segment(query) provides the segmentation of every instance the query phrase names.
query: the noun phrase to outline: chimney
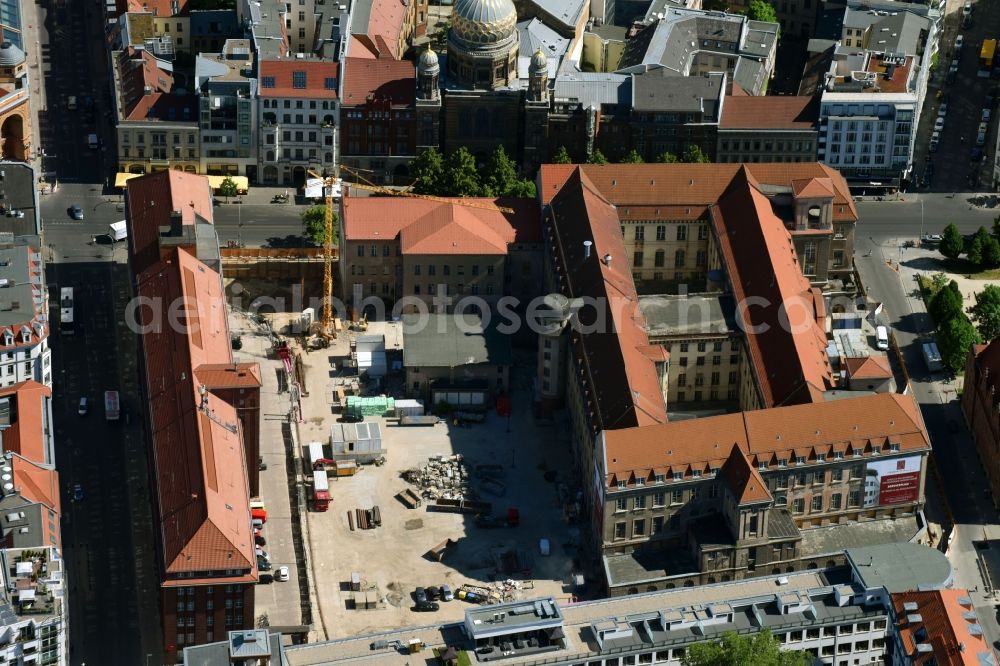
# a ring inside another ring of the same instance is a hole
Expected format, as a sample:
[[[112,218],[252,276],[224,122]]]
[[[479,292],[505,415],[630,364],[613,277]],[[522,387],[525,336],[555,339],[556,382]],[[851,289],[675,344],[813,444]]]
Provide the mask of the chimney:
[[[606,266],[610,267],[612,261],[612,257],[610,254],[606,254],[603,258],[603,262],[604,262]]]
[[[588,240],[583,241],[584,249],[584,255],[585,259],[590,257],[591,253],[591,249],[594,242]]]
[[[183,218],[181,210],[172,210],[170,214],[170,230],[171,236],[180,236],[182,233],[182,222]]]

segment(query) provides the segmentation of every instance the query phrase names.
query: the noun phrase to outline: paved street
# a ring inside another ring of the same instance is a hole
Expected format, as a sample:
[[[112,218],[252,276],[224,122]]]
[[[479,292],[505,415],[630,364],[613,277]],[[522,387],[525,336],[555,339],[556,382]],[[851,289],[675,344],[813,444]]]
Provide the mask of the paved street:
[[[996,79],[977,77],[980,48],[984,39],[997,37],[1000,32],[1000,0],[977,0],[974,4],[973,25],[968,28],[961,27],[961,3],[955,3],[947,19],[936,70],[929,82],[914,155],[915,175],[923,177],[927,164],[931,162],[933,171],[929,191],[954,192],[972,189],[989,190],[992,184],[991,166],[997,121],[995,114],[990,120],[987,141],[980,148],[985,156],[979,161],[971,161],[986,95],[998,87]],[[940,103],[936,96],[939,90],[947,95],[948,109],[937,152],[929,154],[928,146]],[[953,57],[959,60],[958,74],[952,83],[947,83],[946,78]],[[959,34],[963,36],[964,46],[960,53],[953,49],[954,37]]]
[[[985,594],[985,584],[979,572],[974,541],[983,539],[983,525],[997,525],[999,516],[982,490],[988,486],[958,404],[954,385],[941,373],[932,375],[926,371],[920,348],[921,336],[933,332],[933,325],[919,296],[914,271],[907,266],[905,251],[900,255],[899,239],[916,238],[919,233],[920,203],[914,198],[905,202],[883,202],[859,205],[860,219],[855,261],[870,296],[884,305],[911,377],[914,394],[918,401],[932,441],[935,463],[956,525],[949,556],[956,570],[956,584],[973,590],[978,613],[990,642],[1000,641],[1000,633],[992,596]],[[960,198],[950,199],[940,195],[927,195],[924,207],[926,233],[937,232],[948,222],[955,222],[963,233],[971,233],[981,225],[990,226],[998,211],[972,209]],[[900,271],[890,268],[887,262],[904,262]]]

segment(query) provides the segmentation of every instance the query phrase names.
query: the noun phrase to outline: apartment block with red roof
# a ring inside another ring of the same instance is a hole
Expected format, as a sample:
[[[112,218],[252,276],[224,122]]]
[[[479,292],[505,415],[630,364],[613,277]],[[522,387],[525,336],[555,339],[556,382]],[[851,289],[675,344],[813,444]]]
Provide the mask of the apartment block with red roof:
[[[45,663],[68,664],[67,590],[62,555],[60,490],[59,475],[55,468],[51,389],[37,382],[29,380],[0,389],[0,530],[0,577],[3,581],[3,591],[0,596],[0,658],[15,664],[21,656],[38,652],[46,656]]]
[[[971,349],[967,358],[961,402],[963,413],[970,430],[989,483],[994,505],[1000,506],[1000,339],[996,339],[985,345],[976,345]]]
[[[524,302],[536,295],[541,279],[541,239],[537,207],[530,200],[475,198],[431,201],[417,198],[352,197],[348,191],[342,199],[339,218],[341,246],[340,276],[339,283],[343,300],[349,306],[374,316],[373,307],[380,303],[387,313],[402,298],[415,299],[431,305],[436,297],[450,296],[455,302],[464,297],[476,297],[493,306],[502,296],[511,295]],[[511,208],[513,213],[502,213],[496,206]]]
[[[409,163],[417,154],[416,89],[416,69],[412,60],[396,58],[392,46],[380,35],[365,37],[353,35],[344,63],[344,76],[342,96],[340,103],[341,133],[341,158],[345,166],[374,172],[372,177],[391,183],[397,177],[409,183]]]
[[[817,161],[820,96],[765,96],[733,95],[726,98],[717,132],[716,162],[723,163],[791,162],[796,163]]]
[[[937,589],[902,592],[891,595],[890,616],[894,626],[891,660],[885,662],[893,666],[979,666],[997,663],[996,654],[986,638],[971,595],[965,589]]]
[[[927,529],[922,513],[930,439],[913,396],[886,393],[623,429],[607,429],[598,436],[594,471],[598,495],[593,515],[610,595],[702,584],[841,565],[844,544],[906,543]]]
[[[340,63],[310,57],[289,59],[276,57],[270,57],[259,61],[258,78],[260,143],[258,151],[257,179],[264,184],[275,185],[279,184],[301,186],[308,177],[310,171],[325,175],[333,173],[337,149],[337,112]]]
[[[170,66],[145,50],[128,47],[112,56],[112,72],[115,88],[115,103],[118,156],[118,169],[120,173],[140,174],[166,170],[178,170],[196,174],[200,167],[200,134],[197,96],[173,93],[173,77]]]

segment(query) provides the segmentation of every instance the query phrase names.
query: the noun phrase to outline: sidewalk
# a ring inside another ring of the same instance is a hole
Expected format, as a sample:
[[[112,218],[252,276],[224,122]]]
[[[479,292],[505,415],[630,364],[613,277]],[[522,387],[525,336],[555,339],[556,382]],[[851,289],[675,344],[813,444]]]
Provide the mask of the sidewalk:
[[[31,165],[41,174],[41,152],[43,148],[41,141],[40,114],[47,110],[47,101],[45,96],[44,79],[46,71],[42,60],[40,27],[44,25],[48,12],[39,4],[35,2],[20,3],[22,30],[22,36],[29,72],[29,86],[30,90],[29,113],[31,121]]]

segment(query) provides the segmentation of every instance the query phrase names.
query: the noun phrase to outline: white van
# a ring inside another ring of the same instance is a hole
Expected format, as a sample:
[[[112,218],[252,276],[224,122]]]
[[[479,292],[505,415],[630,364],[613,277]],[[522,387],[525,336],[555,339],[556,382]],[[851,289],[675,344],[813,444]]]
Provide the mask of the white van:
[[[876,326],[876,347],[880,350],[886,351],[889,350],[888,328],[884,326]]]
[[[127,222],[123,220],[121,221],[109,224],[109,235],[113,242],[121,241],[127,238]]]

